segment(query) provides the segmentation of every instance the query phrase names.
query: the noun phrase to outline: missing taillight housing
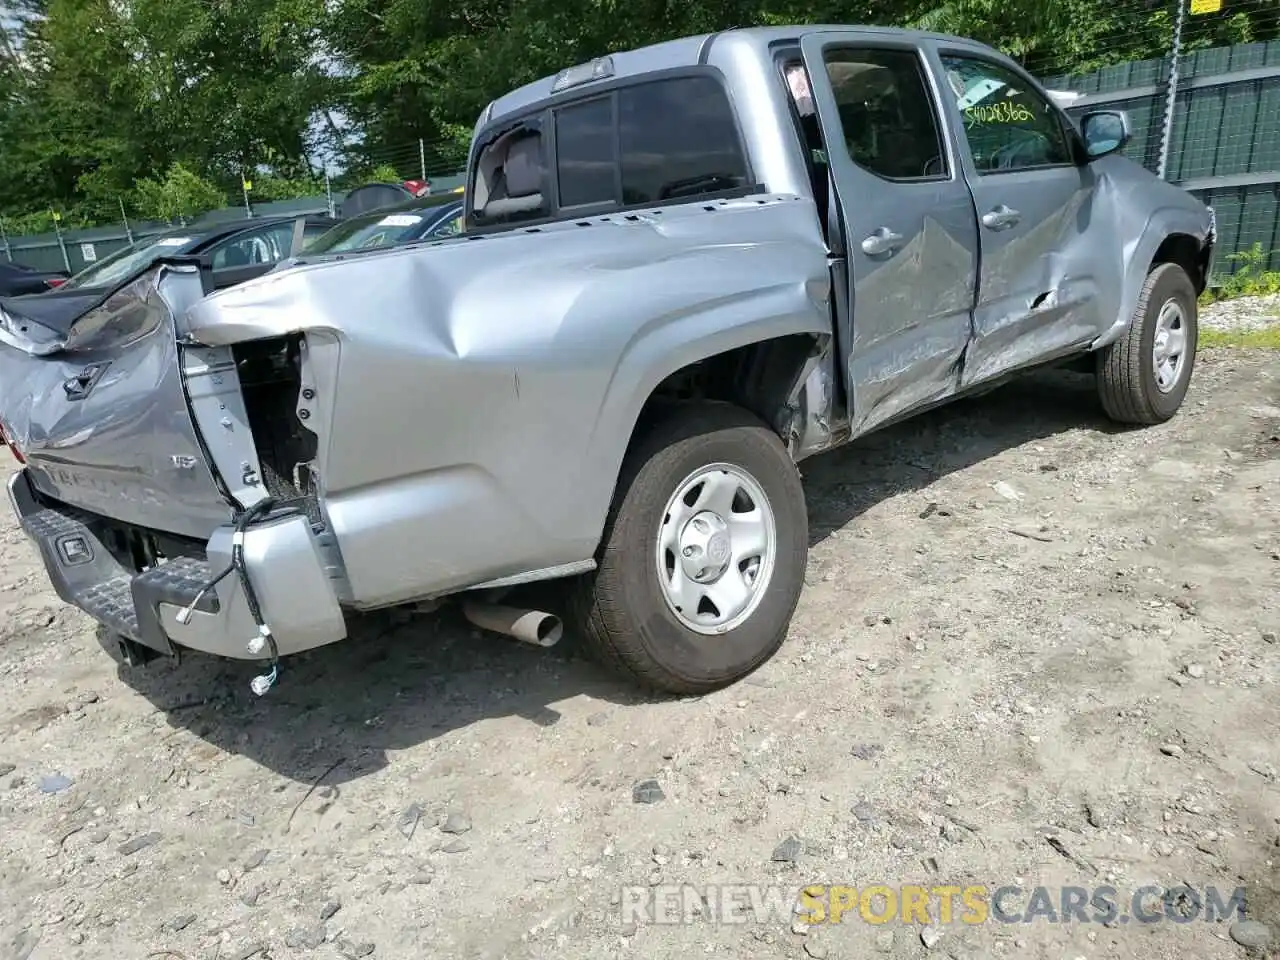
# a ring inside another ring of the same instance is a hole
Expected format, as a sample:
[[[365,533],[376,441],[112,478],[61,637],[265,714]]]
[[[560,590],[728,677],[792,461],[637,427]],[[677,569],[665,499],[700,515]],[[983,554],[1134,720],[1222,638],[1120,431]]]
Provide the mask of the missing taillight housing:
[[[301,337],[292,336],[237,344],[232,347],[250,426],[262,471],[262,479],[268,493],[281,503],[300,506],[315,523],[321,521],[310,466],[316,457],[318,441],[316,435],[301,423],[297,411],[301,386]]]

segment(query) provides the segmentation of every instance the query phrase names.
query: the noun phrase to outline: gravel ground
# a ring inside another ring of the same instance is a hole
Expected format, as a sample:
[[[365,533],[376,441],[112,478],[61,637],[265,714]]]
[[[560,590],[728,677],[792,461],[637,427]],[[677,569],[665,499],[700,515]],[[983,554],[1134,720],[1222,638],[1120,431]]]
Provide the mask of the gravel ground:
[[[1226,331],[1250,331],[1280,324],[1280,294],[1262,297],[1242,298],[1218,302],[1201,308],[1198,321],[1203,327]]]
[[[473,631],[455,615],[361,624],[352,640],[288,662],[279,686],[262,700],[249,693],[250,667],[200,658],[119,671],[98,645],[92,624],[53,595],[30,545],[5,517],[0,538],[0,960],[319,958],[763,958],[1237,958],[1280,926],[1280,746],[1280,358],[1275,353],[1203,352],[1184,412],[1157,429],[1121,431],[1103,421],[1088,377],[1045,374],[943,409],[804,465],[814,540],[806,589],[788,642],[776,659],[737,687],[698,699],[650,700],[603,674],[566,645],[546,653]],[[849,914],[841,924],[809,927],[787,916],[734,924],[623,924],[624,886],[718,883],[1113,885],[1122,901],[1143,884],[1245,887],[1251,924],[1193,922],[1029,923],[869,924]]]

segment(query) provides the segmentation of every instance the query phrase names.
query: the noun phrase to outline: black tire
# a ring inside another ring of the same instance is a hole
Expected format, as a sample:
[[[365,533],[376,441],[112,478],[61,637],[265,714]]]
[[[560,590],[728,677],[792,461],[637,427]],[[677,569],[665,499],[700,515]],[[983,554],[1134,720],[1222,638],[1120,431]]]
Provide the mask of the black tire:
[[[1149,425],[1167,421],[1178,411],[1185,397],[1194,369],[1198,336],[1197,296],[1193,282],[1184,269],[1175,263],[1158,264],[1148,275],[1139,297],[1130,328],[1123,337],[1098,352],[1096,368],[1099,394],[1104,410],[1110,418],[1121,423]],[[1186,335],[1185,361],[1179,378],[1167,393],[1158,388],[1152,360],[1158,319],[1163,306],[1175,299],[1181,308]]]
[[[668,693],[701,693],[727,686],[752,672],[775,653],[783,642],[803,586],[808,554],[807,510],[799,472],[777,435],[757,418],[739,407],[721,403],[693,403],[676,406],[646,432],[625,460],[597,558],[598,570],[577,582],[571,602],[572,614],[592,654],[607,666],[646,688]],[[680,484],[703,465],[728,462],[750,474],[767,496],[776,522],[776,551],[773,571],[762,599],[746,620],[727,632],[712,636],[699,633],[679,621],[668,605],[659,582],[656,555],[662,512]]]

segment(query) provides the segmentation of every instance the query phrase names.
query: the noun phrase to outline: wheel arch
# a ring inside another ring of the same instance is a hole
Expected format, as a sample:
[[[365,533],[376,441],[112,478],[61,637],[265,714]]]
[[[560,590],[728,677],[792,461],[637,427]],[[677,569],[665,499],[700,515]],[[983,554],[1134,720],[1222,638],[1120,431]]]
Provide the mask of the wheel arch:
[[[1163,238],[1152,257],[1148,272],[1160,264],[1173,263],[1183,268],[1191,279],[1198,295],[1203,293],[1206,287],[1211,253],[1211,246],[1192,235],[1181,232],[1173,232]]]
[[[807,318],[761,328],[755,325],[726,330],[665,354],[669,362],[651,365],[644,373],[636,389],[626,387],[630,402],[614,420],[618,428],[598,438],[590,461],[612,478],[606,499],[598,505],[602,528],[625,458],[663,413],[675,404],[691,400],[711,400],[735,404],[753,413],[776,432],[796,461],[834,445],[843,438],[834,360],[834,338],[829,327]]]
[[[1091,349],[1097,350],[1119,340],[1129,328],[1146,279],[1150,272],[1162,263],[1175,263],[1186,269],[1198,294],[1202,292],[1206,283],[1212,247],[1212,233],[1209,218],[1186,206],[1165,206],[1152,211],[1139,238],[1132,244],[1125,247],[1125,267],[1116,316],[1111,326],[1091,344]]]

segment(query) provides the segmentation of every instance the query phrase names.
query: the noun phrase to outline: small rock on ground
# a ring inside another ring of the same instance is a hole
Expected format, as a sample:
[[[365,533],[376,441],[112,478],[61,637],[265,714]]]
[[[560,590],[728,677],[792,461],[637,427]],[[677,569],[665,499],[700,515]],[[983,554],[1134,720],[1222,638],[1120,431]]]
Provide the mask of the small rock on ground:
[[[188,927],[197,920],[196,914],[184,914],[171,919],[162,924],[161,929],[166,932],[180,932]]]
[[[53,774],[42,777],[39,786],[40,793],[51,794],[61,792],[72,786],[73,781],[67,776],[60,774]]]
[[[653,779],[648,779],[636,783],[633,788],[633,802],[641,804],[652,804],[657,803],[665,799],[665,795],[659,783]]]
[[[802,844],[798,838],[791,836],[782,841],[773,851],[771,858],[773,862],[796,862],[802,853]]]
[[[286,935],[285,944],[292,949],[315,950],[324,943],[325,933],[323,925],[316,926],[295,928]]]
[[[1232,940],[1239,944],[1248,948],[1260,949],[1266,947],[1271,939],[1271,933],[1269,927],[1264,923],[1253,920],[1238,920],[1231,925],[1228,932]]]
[[[154,845],[159,842],[161,838],[161,834],[155,831],[132,838],[119,846],[118,851],[122,856],[130,856],[146,848]]]
[[[464,833],[472,829],[472,822],[464,813],[455,811],[450,813],[440,828],[443,833],[456,835]]]

